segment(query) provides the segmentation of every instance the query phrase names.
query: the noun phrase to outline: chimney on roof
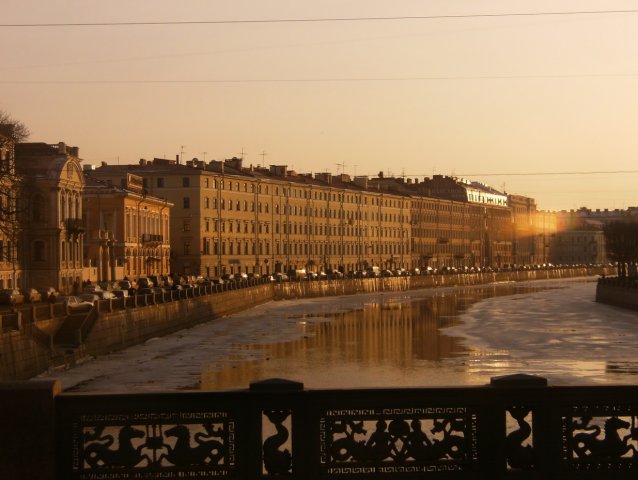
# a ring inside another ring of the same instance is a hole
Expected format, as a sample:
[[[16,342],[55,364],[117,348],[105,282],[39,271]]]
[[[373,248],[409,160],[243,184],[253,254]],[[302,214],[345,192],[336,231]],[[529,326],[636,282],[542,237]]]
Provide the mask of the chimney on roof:
[[[270,173],[273,175],[277,176],[286,177],[287,167],[286,165],[270,165]]]
[[[379,171],[378,177],[381,179],[385,177],[384,176],[383,171]]]
[[[224,163],[230,168],[232,168],[236,170],[241,170],[242,168],[242,163],[243,159],[241,158],[234,157],[230,159],[226,159]]]
[[[67,152],[66,148],[66,144],[63,142],[59,142],[58,145],[58,153],[62,154],[66,154]]]
[[[320,173],[315,173],[315,179],[316,179],[323,182],[328,184],[332,184],[332,176],[330,173],[326,172],[318,172]]]
[[[140,158],[139,164],[142,166],[146,166],[147,164],[147,160],[143,158],[141,160]]]
[[[354,184],[365,189],[369,188],[368,187],[368,182],[369,180],[367,176],[356,176],[354,179]]]
[[[176,154],[176,163],[179,164],[180,164],[180,155],[178,154]]]

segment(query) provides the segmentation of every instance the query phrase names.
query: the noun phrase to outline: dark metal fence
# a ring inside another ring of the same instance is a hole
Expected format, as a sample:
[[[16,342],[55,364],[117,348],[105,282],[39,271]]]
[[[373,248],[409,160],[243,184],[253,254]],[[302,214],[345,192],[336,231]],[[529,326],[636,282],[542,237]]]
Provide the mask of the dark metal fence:
[[[246,391],[100,395],[86,394],[63,394],[55,397],[58,479],[188,478],[197,479],[220,477],[247,479],[278,476],[294,479],[455,479],[498,478],[537,479],[638,478],[638,386],[548,387],[543,378],[520,375],[495,379],[485,387],[336,390],[304,390],[302,384],[280,380],[258,382]]]

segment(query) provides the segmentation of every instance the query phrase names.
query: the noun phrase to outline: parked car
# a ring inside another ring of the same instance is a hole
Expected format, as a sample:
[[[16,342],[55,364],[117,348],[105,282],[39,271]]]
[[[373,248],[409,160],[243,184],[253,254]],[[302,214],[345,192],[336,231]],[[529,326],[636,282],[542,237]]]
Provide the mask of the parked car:
[[[61,295],[56,298],[56,303],[61,304],[66,304],[68,308],[72,311],[90,311],[93,307],[93,303],[82,299],[77,296],[67,296]]]
[[[96,284],[88,284],[83,287],[83,293],[91,293],[102,290],[102,288],[100,285]]]
[[[93,293],[103,300],[116,298],[113,292],[112,291],[108,291],[100,290]]]
[[[236,273],[234,276],[235,280],[239,282],[244,283],[248,281],[248,275],[245,273]]]
[[[42,302],[42,294],[35,289],[31,288],[32,289],[23,289],[22,288],[21,293],[24,297],[24,301],[28,303]]]
[[[128,290],[113,290],[112,293],[113,294],[115,298],[125,298],[129,296],[129,294]]]
[[[93,293],[83,293],[78,296],[81,300],[86,301],[87,301],[93,304],[95,302],[100,300],[100,298],[97,294]]]
[[[150,288],[154,286],[155,285],[152,280],[148,277],[139,277],[141,278],[137,279],[137,284],[138,288],[144,289],[145,288]]]
[[[24,301],[24,295],[20,293],[20,291],[16,289],[2,289],[0,292],[0,304],[5,304],[9,305],[22,304]]]
[[[275,276],[276,281],[279,282],[285,282],[289,281],[289,278],[287,274],[283,273],[276,273]]]

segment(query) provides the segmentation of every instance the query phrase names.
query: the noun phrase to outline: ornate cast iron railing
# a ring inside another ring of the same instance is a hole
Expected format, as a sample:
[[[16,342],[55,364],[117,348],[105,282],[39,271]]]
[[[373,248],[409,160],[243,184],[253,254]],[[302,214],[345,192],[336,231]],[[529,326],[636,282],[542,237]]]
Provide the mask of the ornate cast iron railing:
[[[55,398],[58,479],[183,478],[213,478],[256,479],[274,476],[295,479],[537,478],[541,479],[638,478],[638,387],[548,387],[543,378],[521,375],[493,379],[491,386],[481,387],[342,390],[304,390],[300,383],[278,380],[255,383],[248,391],[104,395],[82,394],[61,394]]]

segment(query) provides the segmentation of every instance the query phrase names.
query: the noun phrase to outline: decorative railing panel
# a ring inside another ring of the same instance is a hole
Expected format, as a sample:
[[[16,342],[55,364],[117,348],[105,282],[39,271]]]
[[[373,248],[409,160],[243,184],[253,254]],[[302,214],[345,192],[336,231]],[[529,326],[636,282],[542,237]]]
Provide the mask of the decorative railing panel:
[[[187,392],[164,394],[116,395],[61,394],[55,399],[60,479],[179,478],[214,478],[254,479],[276,477],[311,479],[531,478],[544,479],[610,478],[632,479],[638,476],[638,387],[548,387],[536,377],[514,376],[500,379],[485,387],[343,390],[304,390],[300,383],[278,380],[255,383],[250,390],[230,392]]]

